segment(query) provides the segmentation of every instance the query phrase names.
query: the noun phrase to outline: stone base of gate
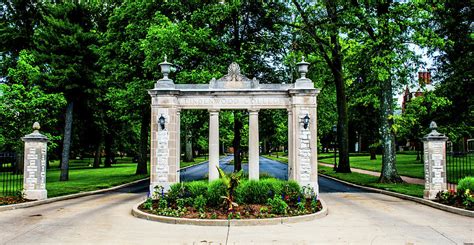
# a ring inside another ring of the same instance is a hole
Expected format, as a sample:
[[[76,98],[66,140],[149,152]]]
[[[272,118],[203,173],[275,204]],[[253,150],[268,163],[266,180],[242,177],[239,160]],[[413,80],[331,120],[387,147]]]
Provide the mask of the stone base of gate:
[[[33,200],[42,200],[47,199],[47,190],[25,190],[23,193],[26,199]]]
[[[270,225],[293,223],[309,221],[325,217],[328,213],[328,209],[326,203],[321,199],[319,199],[322,205],[322,209],[316,213],[304,215],[287,217],[270,218],[256,219],[233,219],[229,220],[213,219],[199,219],[179,218],[155,215],[147,213],[142,211],[138,208],[143,202],[136,204],[132,209],[131,214],[138,218],[159,222],[173,224],[193,225],[206,226],[247,226]]]

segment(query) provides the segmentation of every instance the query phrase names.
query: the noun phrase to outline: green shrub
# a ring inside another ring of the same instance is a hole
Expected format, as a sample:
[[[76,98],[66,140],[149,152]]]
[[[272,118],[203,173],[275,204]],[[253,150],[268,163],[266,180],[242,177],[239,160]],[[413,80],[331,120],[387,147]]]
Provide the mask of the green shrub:
[[[270,197],[267,201],[267,203],[271,208],[271,213],[276,214],[284,215],[287,214],[288,210],[288,205],[279,195],[275,195],[272,200]]]
[[[185,187],[186,189],[189,193],[189,197],[195,198],[201,195],[204,196],[206,196],[208,189],[208,185],[207,181],[192,181],[194,182],[189,182],[185,183]]]
[[[222,196],[226,196],[226,189],[227,189],[223,182],[219,179],[220,180],[215,180],[211,182],[208,184],[207,197],[207,202],[209,207],[216,207],[222,204],[223,203]]]
[[[268,198],[268,194],[270,191],[271,185],[268,184],[268,182],[251,180],[249,181],[245,181],[240,184],[236,191],[236,198],[235,198],[237,203],[258,204],[264,204]]]
[[[472,177],[468,176],[470,177],[466,177],[460,180],[459,181],[457,187],[457,191],[461,193],[465,193],[465,191],[469,189],[472,192],[474,192],[474,177]]]
[[[257,204],[265,204],[268,198],[272,198],[275,194],[280,195],[282,190],[284,181],[272,178],[273,179],[267,179],[256,181],[252,180],[243,182],[237,189],[236,194],[236,200],[238,203]]]
[[[200,195],[195,198],[193,203],[193,207],[200,212],[204,212],[205,210],[207,200],[206,199],[203,195]]]
[[[286,196],[285,197],[285,200],[293,202],[297,202],[298,198],[299,198],[304,195],[303,194],[302,189],[299,184],[295,181],[291,181],[293,180],[286,182],[283,186],[282,195]]]

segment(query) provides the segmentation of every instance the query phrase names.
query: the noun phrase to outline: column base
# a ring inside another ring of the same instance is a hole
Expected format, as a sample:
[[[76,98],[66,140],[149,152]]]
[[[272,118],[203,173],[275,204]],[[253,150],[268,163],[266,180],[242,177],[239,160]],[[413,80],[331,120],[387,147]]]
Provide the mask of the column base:
[[[302,188],[305,187],[309,187],[313,188],[314,192],[318,197],[319,195],[319,187],[318,182],[312,182],[306,181],[304,182],[299,182],[299,184]]]
[[[153,182],[151,182],[149,188],[149,193],[150,197],[154,197],[153,196],[155,192],[155,187],[159,186],[163,187],[163,192],[166,193],[170,190],[170,186],[174,183]],[[161,193],[156,193],[159,195],[161,195]]]
[[[42,200],[47,199],[47,190],[26,190],[23,192],[26,199],[33,200]]]
[[[435,200],[437,195],[440,191],[444,191],[442,190],[424,190],[424,193],[423,198],[426,199],[431,200]]]

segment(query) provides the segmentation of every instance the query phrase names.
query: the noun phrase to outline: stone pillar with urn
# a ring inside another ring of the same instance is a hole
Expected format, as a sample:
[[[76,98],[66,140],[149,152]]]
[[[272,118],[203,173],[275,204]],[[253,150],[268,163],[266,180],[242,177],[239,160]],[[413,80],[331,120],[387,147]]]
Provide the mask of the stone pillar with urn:
[[[39,133],[40,126],[38,122],[33,123],[33,133],[26,135],[21,139],[24,141],[24,178],[23,193],[26,199],[35,200],[40,200],[47,199],[46,180],[46,172],[47,150],[47,143],[48,141],[46,136]]]
[[[436,122],[431,122],[430,126],[431,132],[423,138],[424,156],[424,163],[425,183],[424,198],[432,200],[436,199],[436,195],[441,191],[447,190],[446,167],[446,142],[448,139],[446,136],[436,131],[437,127]]]

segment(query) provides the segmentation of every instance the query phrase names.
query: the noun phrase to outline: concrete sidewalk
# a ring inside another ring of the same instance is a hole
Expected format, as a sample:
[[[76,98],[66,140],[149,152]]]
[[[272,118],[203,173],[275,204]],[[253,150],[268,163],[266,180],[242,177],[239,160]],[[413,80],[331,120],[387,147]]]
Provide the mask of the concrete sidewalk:
[[[425,184],[425,180],[424,179],[416,178],[405,176],[400,176],[406,183],[423,185]],[[380,172],[373,171],[360,169],[355,168],[351,168],[352,173],[353,172],[370,175],[375,176],[380,176]],[[334,167],[334,165],[332,164],[330,164],[319,162],[319,166],[320,165],[328,167]]]

